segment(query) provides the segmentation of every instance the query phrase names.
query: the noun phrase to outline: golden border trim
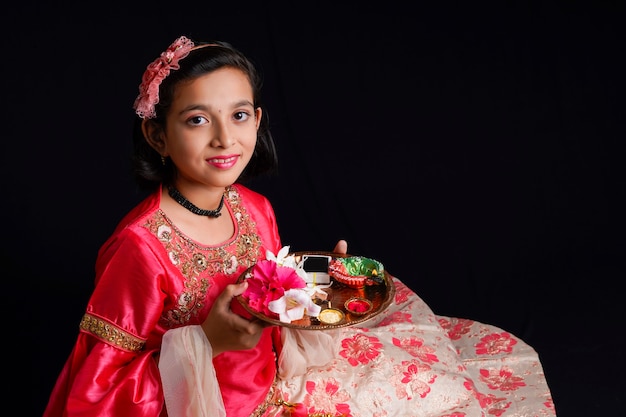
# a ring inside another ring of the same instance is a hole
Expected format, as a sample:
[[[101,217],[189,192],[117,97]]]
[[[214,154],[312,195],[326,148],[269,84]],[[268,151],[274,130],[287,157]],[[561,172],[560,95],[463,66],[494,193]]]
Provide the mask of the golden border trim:
[[[116,347],[132,352],[136,352],[142,350],[145,345],[145,340],[140,339],[127,332],[120,329],[114,325],[104,320],[87,313],[83,317],[80,323],[80,329],[95,336],[105,342]]]

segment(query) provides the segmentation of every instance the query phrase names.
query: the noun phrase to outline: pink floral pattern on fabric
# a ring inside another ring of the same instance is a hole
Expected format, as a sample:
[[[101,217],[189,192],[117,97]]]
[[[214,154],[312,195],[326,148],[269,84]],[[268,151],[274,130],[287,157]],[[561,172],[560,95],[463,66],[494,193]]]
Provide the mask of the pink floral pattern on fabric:
[[[380,322],[380,326],[387,326],[393,324],[407,323],[411,323],[412,316],[408,313],[400,312],[396,312],[386,317]]]
[[[357,334],[352,337],[342,341],[341,345],[343,349],[340,351],[340,355],[348,360],[349,363],[353,366],[357,366],[360,364],[367,364],[378,356],[383,346],[376,337],[369,336],[362,334]]]
[[[480,369],[480,378],[491,390],[510,391],[514,391],[526,385],[523,378],[515,375],[511,369],[507,367],[503,367],[500,369]]]
[[[309,415],[317,413],[324,414],[331,412],[339,416],[352,417],[350,407],[346,402],[351,398],[346,390],[341,388],[340,383],[333,378],[321,381],[317,383],[310,381],[306,383],[306,390],[307,394],[305,397],[304,404]]]
[[[506,332],[494,333],[484,337],[476,346],[476,353],[478,354],[495,355],[499,353],[511,353],[514,345],[518,342],[512,338],[510,334]]]
[[[412,292],[412,290],[407,287],[404,283],[399,282],[395,284],[396,289],[395,298],[395,302],[398,304],[402,304],[409,300]]]
[[[413,337],[402,339],[392,338],[393,344],[403,349],[413,356],[418,358],[424,362],[430,364],[438,362],[438,359],[434,349],[428,346],[424,346],[424,341],[418,338]]]
[[[469,332],[473,322],[472,320],[452,318],[450,319],[444,318],[440,318],[439,322],[443,329],[447,330],[449,338],[453,340],[457,340],[461,339],[461,337]]]
[[[552,410],[555,416],[556,414],[554,403],[552,399],[549,399],[549,400],[543,403],[547,409]],[[549,414],[552,415],[554,415],[553,414]]]
[[[511,401],[507,401],[507,397],[499,397],[493,394],[484,394],[478,391],[472,381],[466,380],[465,385],[468,390],[472,391],[473,395],[478,401],[481,407],[486,410],[488,415],[498,417],[502,416],[505,412],[511,405]]]
[[[431,392],[431,386],[435,381],[437,375],[434,375],[430,366],[415,360],[409,361],[404,361],[399,365],[394,365],[394,376],[392,380],[396,389],[396,398],[401,399],[411,400],[414,396],[418,396],[423,399]]]

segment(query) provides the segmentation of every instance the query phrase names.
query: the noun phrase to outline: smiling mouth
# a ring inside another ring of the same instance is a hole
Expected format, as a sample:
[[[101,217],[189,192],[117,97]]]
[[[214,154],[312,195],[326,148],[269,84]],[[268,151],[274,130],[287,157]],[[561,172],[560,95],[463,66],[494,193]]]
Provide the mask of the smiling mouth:
[[[219,169],[229,169],[236,165],[239,159],[240,155],[232,155],[230,156],[207,159],[208,164]]]
[[[229,163],[235,160],[236,157],[229,157],[227,158],[216,158],[210,159],[210,162],[215,163],[222,164]]]

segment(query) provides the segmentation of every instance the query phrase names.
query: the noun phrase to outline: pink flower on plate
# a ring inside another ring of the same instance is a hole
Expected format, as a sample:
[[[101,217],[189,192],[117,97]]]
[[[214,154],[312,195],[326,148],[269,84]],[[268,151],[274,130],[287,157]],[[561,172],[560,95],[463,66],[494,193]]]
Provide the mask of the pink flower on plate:
[[[271,302],[281,299],[288,290],[306,288],[306,283],[293,268],[279,265],[274,261],[270,260],[260,260],[253,266],[247,279],[248,287],[242,296],[253,310],[264,314],[269,317],[278,317],[278,314],[271,311],[269,307]]]

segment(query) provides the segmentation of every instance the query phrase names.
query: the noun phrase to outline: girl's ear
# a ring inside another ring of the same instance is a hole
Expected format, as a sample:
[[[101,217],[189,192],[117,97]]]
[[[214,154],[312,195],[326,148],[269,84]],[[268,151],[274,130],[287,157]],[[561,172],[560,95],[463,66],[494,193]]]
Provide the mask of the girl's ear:
[[[156,150],[159,154],[163,156],[167,156],[166,151],[165,143],[163,139],[161,126],[156,123],[152,120],[148,119],[143,119],[141,126],[142,132],[145,139],[152,148]]]
[[[262,109],[261,107],[257,107],[255,110],[255,118],[256,116],[255,122],[256,126],[256,130],[258,130],[260,125],[262,114]]]

